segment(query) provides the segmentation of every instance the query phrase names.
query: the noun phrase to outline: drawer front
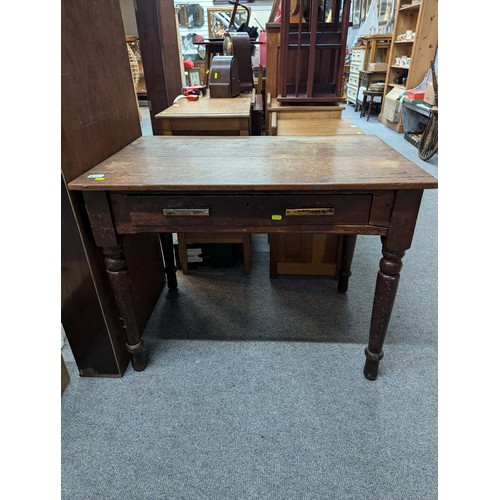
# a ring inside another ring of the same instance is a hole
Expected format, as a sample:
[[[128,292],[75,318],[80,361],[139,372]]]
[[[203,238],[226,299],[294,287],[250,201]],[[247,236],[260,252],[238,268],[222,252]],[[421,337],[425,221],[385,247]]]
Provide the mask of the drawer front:
[[[355,101],[357,97],[357,93],[356,90],[349,87],[348,88],[347,93],[347,97],[352,100]]]
[[[365,50],[354,49],[353,48],[351,61],[356,62],[362,62],[364,59]]]
[[[359,83],[359,77],[356,75],[351,75],[351,76],[348,82],[350,85],[355,86],[357,87]]]
[[[113,194],[111,198],[118,232],[130,233],[145,230],[166,230],[175,232],[206,231],[213,229],[225,231],[241,229],[264,229],[272,231],[272,228],[303,226],[368,225],[372,200],[372,194],[307,195],[285,196],[281,195],[257,196],[205,196],[121,195]]]

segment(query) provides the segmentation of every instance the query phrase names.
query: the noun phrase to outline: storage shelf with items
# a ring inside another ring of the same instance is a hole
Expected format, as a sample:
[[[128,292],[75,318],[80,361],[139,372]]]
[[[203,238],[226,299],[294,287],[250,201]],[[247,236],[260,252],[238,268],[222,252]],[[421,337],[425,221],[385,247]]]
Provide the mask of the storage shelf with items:
[[[372,83],[385,82],[387,69],[389,60],[389,54],[392,38],[392,34],[378,34],[376,35],[369,35],[360,37],[357,42],[357,45],[353,47],[352,52],[350,74],[347,90],[347,102],[355,105],[357,110],[362,100],[362,94],[360,100],[360,88],[365,83],[369,85]]]
[[[415,88],[422,82],[430,66],[430,61],[435,58],[438,40],[438,0],[398,0],[393,31],[393,38],[389,54],[389,65],[386,78],[384,92],[384,99],[379,119],[383,123],[398,132],[404,132],[400,113],[394,114],[391,103],[390,109],[386,109],[387,96],[393,89],[406,90]]]
[[[130,50],[129,55],[137,98],[140,103],[144,102],[147,103],[147,91],[144,76],[144,72],[139,40],[136,36],[130,35],[126,35],[126,42],[129,49]]]

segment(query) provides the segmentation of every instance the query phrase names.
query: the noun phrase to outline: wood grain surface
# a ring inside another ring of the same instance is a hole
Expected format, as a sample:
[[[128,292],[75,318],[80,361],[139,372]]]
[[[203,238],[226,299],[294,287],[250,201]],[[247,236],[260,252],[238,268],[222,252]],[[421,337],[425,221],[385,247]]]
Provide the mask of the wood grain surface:
[[[213,98],[207,97],[201,98],[197,101],[190,101],[186,99],[181,99],[176,103],[159,113],[154,117],[158,119],[182,117],[187,118],[194,118],[214,116],[219,118],[228,117],[249,117],[251,109],[251,96],[249,94],[247,97],[223,98]]]
[[[209,137],[155,136],[141,137],[70,183],[68,188],[76,190],[203,192],[207,191],[226,192],[307,191],[311,192],[353,189],[425,189],[437,187],[437,179],[407,159],[375,136],[361,135],[344,135],[329,137]]]

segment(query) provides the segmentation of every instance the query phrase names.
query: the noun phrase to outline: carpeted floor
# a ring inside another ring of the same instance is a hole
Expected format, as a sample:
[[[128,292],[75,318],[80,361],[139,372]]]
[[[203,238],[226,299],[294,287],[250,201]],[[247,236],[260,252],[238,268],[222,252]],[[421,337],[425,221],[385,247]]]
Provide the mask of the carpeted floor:
[[[252,272],[245,276],[242,261],[232,268],[200,270],[187,275],[178,272],[179,289],[175,294],[162,293],[144,336],[151,360],[147,369],[140,374],[129,369],[122,379],[80,378],[67,343],[62,350],[72,379],[62,398],[62,499],[125,500],[161,499],[178,500],[322,499],[419,500],[437,499],[437,220],[438,192],[425,192],[412,248],[407,252],[377,382],[368,382],[362,374],[374,288],[381,246],[378,237],[358,237],[348,294],[337,295],[335,281],[325,277],[269,277],[267,237],[258,234],[252,240]],[[384,141],[437,177],[438,156],[425,163],[418,160],[416,148],[372,117],[367,123],[349,104],[343,115],[366,133],[379,135]]]

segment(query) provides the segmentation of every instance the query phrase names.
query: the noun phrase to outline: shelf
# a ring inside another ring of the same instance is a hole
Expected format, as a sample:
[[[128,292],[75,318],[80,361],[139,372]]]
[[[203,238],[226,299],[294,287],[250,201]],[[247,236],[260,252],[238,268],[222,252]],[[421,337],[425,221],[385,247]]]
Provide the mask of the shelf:
[[[393,43],[398,44],[413,44],[414,42],[414,40],[398,40],[400,41],[396,41]]]
[[[407,5],[400,7],[399,11],[407,11],[418,10],[420,7],[421,3],[419,1],[419,3],[408,5]]]
[[[394,65],[389,66],[392,68],[399,69],[407,69],[407,70],[411,67],[409,66],[404,66]]]
[[[405,86],[400,84],[388,83],[387,85],[390,87],[397,88],[401,89],[406,90],[406,87]]]

